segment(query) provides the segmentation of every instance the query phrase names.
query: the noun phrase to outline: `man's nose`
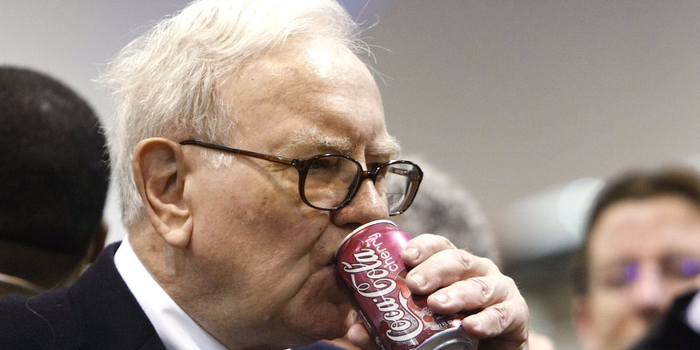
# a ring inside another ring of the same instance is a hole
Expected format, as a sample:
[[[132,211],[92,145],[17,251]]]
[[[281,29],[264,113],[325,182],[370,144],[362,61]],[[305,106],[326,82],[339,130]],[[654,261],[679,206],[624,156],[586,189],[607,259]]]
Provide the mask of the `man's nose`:
[[[384,198],[377,190],[371,179],[365,179],[360,185],[357,192],[352,200],[349,204],[333,213],[333,219],[336,225],[340,226],[353,225],[361,225],[374,220],[389,218],[387,205]]]
[[[660,311],[664,309],[664,278],[662,272],[659,267],[652,264],[645,264],[640,267],[639,275],[634,283],[633,292],[634,301],[637,305],[637,307],[646,311]]]

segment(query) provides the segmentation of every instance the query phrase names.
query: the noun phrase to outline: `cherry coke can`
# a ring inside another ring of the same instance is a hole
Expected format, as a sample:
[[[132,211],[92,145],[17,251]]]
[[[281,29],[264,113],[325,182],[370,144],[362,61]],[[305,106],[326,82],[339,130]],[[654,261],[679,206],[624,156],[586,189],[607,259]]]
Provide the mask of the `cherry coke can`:
[[[376,220],[357,228],[344,239],[336,253],[335,260],[337,275],[344,291],[358,312],[378,346],[384,350],[476,350],[478,345],[478,340],[467,335],[460,326],[461,320],[465,315],[443,315],[435,313],[427,307],[427,296],[415,295],[411,294],[405,281],[408,271],[400,255],[402,249],[411,238],[410,234],[398,228],[391,220]]]

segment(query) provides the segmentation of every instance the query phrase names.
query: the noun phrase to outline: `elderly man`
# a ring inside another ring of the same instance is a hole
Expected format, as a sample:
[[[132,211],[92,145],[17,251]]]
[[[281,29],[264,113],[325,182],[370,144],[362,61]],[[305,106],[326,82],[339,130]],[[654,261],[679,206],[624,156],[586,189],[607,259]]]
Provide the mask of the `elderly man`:
[[[368,349],[369,337],[362,325],[349,323],[351,307],[334,280],[333,254],[344,236],[363,223],[401,213],[410,205],[422,177],[419,167],[408,161],[393,161],[400,147],[386,129],[378,88],[370,72],[351,50],[365,47],[352,38],[358,32],[342,7],[333,1],[230,0],[195,2],[122,50],[104,78],[114,86],[118,105],[109,138],[115,174],[121,188],[124,223],[129,233],[121,244],[110,246],[72,288],[25,300],[9,299],[0,303],[0,344],[14,348],[49,349],[280,349],[349,333],[352,343]],[[429,295],[428,303],[438,312],[453,313],[462,310],[481,310],[465,319],[461,326],[470,334],[483,339],[483,349],[526,349],[528,309],[512,279],[502,275],[491,261],[455,248],[447,239],[424,234],[411,240],[401,256],[413,268],[407,279],[412,292]]]

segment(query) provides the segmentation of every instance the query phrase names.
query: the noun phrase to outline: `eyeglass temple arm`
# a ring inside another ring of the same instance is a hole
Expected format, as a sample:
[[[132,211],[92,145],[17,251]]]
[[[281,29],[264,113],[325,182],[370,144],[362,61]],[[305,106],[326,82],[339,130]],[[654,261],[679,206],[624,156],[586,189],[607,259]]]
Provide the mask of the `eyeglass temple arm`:
[[[288,158],[280,156],[276,156],[238,149],[228,147],[216,144],[195,140],[185,140],[180,142],[181,145],[193,145],[202,147],[207,148],[219,150],[225,152],[244,155],[247,156],[265,160],[281,164],[290,165],[297,167],[299,167],[300,160]]]
[[[410,180],[418,180],[422,178],[422,177],[418,171],[393,167],[394,168],[390,168],[390,172],[399,175],[407,177]]]

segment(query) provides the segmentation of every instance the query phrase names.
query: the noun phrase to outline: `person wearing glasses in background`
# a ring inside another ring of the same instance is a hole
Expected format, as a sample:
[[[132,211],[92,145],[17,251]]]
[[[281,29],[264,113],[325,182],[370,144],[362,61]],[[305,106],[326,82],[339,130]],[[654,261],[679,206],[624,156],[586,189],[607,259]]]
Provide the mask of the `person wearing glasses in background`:
[[[396,140],[387,132],[379,90],[368,68],[354,52],[368,47],[356,39],[358,29],[338,2],[326,0],[290,1],[286,0],[196,1],[175,16],[166,18],[121,51],[102,78],[114,88],[117,108],[108,135],[113,172],[120,187],[124,226],[129,230],[123,241],[109,246],[73,286],[29,299],[7,298],[0,300],[0,344],[10,349],[281,349],[350,334],[352,343],[366,349],[373,347],[365,329],[351,318],[351,306],[334,279],[333,255],[344,236],[362,224],[402,213],[410,206],[423,176],[418,164],[397,159],[400,149]],[[401,256],[413,268],[406,278],[411,291],[429,296],[428,303],[438,312],[478,311],[461,322],[466,332],[481,339],[481,349],[527,349],[529,311],[513,280],[501,274],[493,262],[458,249],[441,236],[419,235],[408,243]]]
[[[612,180],[599,194],[590,211],[584,242],[574,261],[574,321],[584,348],[594,350],[621,350],[629,347],[649,332],[651,327],[670,307],[675,298],[697,288],[700,271],[700,179],[693,169],[682,166],[673,166],[650,171],[629,171]]]

